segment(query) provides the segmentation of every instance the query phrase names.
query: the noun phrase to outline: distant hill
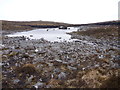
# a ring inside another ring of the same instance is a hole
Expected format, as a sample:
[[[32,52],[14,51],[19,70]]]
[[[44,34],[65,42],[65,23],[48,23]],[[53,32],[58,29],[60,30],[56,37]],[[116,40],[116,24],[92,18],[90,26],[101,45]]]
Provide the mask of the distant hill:
[[[56,28],[60,26],[70,26],[71,24],[57,22],[43,21],[8,21],[2,20],[2,29],[5,30],[29,30],[39,28]]]
[[[100,22],[95,23],[83,24],[75,24],[72,26],[87,26],[91,25],[89,26],[94,25],[120,25],[120,20],[115,20],[117,21],[112,21]]]
[[[62,26],[69,27],[78,26],[82,26],[97,25],[120,25],[120,20],[116,21],[112,21],[102,22],[95,23],[83,24],[71,24],[58,22],[44,21],[9,21],[1,20],[2,22],[2,30],[30,30],[40,28],[56,28]]]

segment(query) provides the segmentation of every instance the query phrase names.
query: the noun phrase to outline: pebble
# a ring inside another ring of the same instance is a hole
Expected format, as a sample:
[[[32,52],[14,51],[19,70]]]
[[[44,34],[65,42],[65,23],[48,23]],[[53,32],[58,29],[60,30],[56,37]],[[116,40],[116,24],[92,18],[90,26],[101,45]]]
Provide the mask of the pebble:
[[[58,79],[62,80],[66,79],[66,73],[62,72],[58,75]]]
[[[38,52],[40,50],[36,49],[35,48],[35,52]]]
[[[4,63],[0,63],[0,68],[3,64]]]
[[[77,70],[77,68],[75,67],[68,66],[68,69],[73,70]]]
[[[16,84],[21,80],[18,79],[14,79],[13,82],[15,84]]]
[[[10,75],[9,73],[15,74],[16,76],[20,74],[21,77],[24,81],[25,79],[25,85],[26,87],[28,82],[30,84],[32,83],[36,83],[32,80],[34,77],[37,83],[30,86],[34,86],[36,88],[43,88],[45,85],[50,79],[65,80],[69,77],[68,73],[69,74],[73,73],[74,71],[77,72],[77,70],[81,70],[81,67],[84,72],[87,69],[91,69],[97,67],[103,66],[104,67],[111,67],[115,68],[120,67],[119,65],[113,62],[109,64],[110,63],[101,62],[103,61],[102,59],[106,58],[107,55],[110,56],[108,60],[114,61],[115,57],[118,57],[117,52],[117,50],[106,52],[106,49],[113,48],[108,44],[101,40],[96,40],[93,38],[86,37],[82,36],[75,36],[76,38],[80,38],[80,42],[79,40],[74,42],[50,42],[44,39],[34,40],[26,40],[25,37],[7,37],[3,38],[4,46],[2,46],[6,48],[1,52],[3,52],[2,57],[7,60],[1,61],[5,64],[0,63],[0,66],[3,66],[4,77],[5,77],[9,80],[8,76],[13,79],[13,82],[9,83],[14,86],[16,86],[11,83],[17,83],[20,81],[12,77],[10,77]],[[32,75],[28,77],[30,78],[24,79],[29,76],[27,76],[22,73],[17,73],[15,68],[20,67],[26,64],[32,64],[38,72],[36,73],[35,76]],[[15,55],[11,55],[11,56],[9,59],[8,57],[11,52],[13,53],[14,51]],[[46,80],[39,80],[41,78],[43,78],[44,76]],[[46,83],[44,85],[43,81]],[[9,63],[9,62],[13,62],[14,63]],[[1,50],[1,45],[0,48]],[[20,48],[15,48],[18,47]],[[13,69],[10,68],[12,67]],[[22,77],[23,75],[23,79]]]
[[[27,82],[27,84],[31,83],[31,82],[34,77],[32,74],[27,80],[26,84]]]
[[[43,88],[44,87],[44,83],[38,82],[34,85],[32,86],[36,88],[36,89],[39,88]]]

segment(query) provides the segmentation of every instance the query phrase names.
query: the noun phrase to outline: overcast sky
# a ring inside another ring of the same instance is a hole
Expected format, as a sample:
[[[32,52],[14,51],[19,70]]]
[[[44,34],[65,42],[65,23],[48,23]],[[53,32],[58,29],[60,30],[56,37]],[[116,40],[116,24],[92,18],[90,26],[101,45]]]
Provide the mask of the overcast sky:
[[[117,20],[118,18],[118,1],[120,1],[120,0],[0,0],[0,20],[4,20],[21,21],[34,21],[38,20],[49,21],[53,21],[70,23],[77,24],[87,23],[100,22],[104,21]]]

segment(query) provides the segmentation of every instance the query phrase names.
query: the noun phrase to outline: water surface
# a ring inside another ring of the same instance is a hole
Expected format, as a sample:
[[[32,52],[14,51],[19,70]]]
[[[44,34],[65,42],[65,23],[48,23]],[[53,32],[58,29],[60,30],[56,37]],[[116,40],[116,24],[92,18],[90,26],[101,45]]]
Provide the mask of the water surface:
[[[73,41],[77,39],[71,39],[71,35],[67,34],[68,33],[75,31],[79,30],[78,29],[78,26],[77,28],[71,27],[72,28],[65,29],[51,28],[41,29],[37,29],[29,31],[19,32],[12,34],[7,35],[7,36],[12,37],[22,36],[29,37],[31,39],[39,39],[44,38],[44,39],[52,42],[56,41],[60,42],[61,41]]]

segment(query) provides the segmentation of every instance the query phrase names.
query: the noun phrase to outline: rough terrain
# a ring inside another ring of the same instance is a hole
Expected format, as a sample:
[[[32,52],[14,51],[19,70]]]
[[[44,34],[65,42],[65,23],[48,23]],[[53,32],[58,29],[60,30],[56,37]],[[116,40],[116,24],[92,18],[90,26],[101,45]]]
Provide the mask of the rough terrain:
[[[29,38],[23,37],[8,37],[3,34],[2,40],[3,42],[0,48],[2,51],[2,63],[0,63],[2,67],[2,84],[3,88],[120,88],[120,83],[119,85],[120,77],[120,66],[118,42],[118,26],[110,26],[106,25],[104,26],[90,26],[86,28],[86,26],[81,30],[77,32],[70,33],[72,36],[72,38],[76,38],[80,40],[78,40],[73,42],[50,42],[46,40],[42,39],[36,40],[29,40]]]

